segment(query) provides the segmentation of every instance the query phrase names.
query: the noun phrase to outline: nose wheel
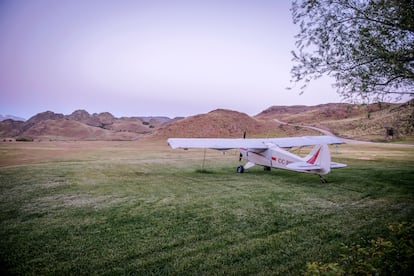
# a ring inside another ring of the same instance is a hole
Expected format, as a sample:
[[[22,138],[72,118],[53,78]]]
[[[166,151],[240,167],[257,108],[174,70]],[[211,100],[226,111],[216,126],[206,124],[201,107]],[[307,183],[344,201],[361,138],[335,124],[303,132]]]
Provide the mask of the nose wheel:
[[[238,166],[236,170],[238,174],[239,173],[243,173],[244,172],[244,168],[241,164],[240,166]]]

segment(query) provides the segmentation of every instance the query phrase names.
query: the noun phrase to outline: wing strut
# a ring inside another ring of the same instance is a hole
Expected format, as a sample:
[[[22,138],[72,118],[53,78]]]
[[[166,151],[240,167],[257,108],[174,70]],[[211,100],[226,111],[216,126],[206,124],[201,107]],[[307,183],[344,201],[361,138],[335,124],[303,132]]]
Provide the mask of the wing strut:
[[[202,167],[202,171],[205,171],[205,166],[206,152],[206,150],[208,149],[204,148],[203,158]]]

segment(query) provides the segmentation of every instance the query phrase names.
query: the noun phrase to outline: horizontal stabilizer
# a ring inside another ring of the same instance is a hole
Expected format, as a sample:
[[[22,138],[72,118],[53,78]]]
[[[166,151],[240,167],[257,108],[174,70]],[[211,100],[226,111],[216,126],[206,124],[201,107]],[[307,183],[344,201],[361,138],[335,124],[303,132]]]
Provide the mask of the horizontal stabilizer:
[[[316,165],[311,164],[307,162],[293,162],[295,163],[291,163],[286,166],[288,169],[297,170],[316,170],[321,169],[321,167]]]
[[[321,167],[316,165],[311,164],[307,162],[293,162],[295,163],[291,163],[286,166],[287,168],[295,170],[314,170],[321,169]],[[347,166],[346,164],[331,162],[330,164],[330,168],[342,168]]]
[[[331,168],[342,168],[347,166],[347,164],[338,163],[334,162],[331,162]]]

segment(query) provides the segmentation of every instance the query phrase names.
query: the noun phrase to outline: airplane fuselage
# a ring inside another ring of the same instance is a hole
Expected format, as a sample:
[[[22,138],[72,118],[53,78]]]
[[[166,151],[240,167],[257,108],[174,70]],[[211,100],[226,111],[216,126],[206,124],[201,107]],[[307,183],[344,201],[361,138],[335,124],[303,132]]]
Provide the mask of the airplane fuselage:
[[[290,170],[303,172],[308,173],[321,174],[325,174],[329,173],[330,169],[330,156],[329,151],[325,145],[326,149],[324,151],[325,158],[328,165],[323,168],[309,168],[304,165],[303,169],[297,167],[295,168],[289,167],[289,164],[301,164],[313,165],[320,155],[320,150],[314,152],[306,157],[301,157],[283,149],[276,146],[269,146],[269,149],[262,150],[243,148],[240,149],[240,153],[242,158],[249,162],[243,167],[246,169],[254,165],[258,165],[270,168],[274,168]]]
[[[270,148],[266,150],[243,149],[239,149],[243,159],[261,166],[272,167],[276,168],[287,169],[286,166],[291,163],[304,161],[298,156],[291,153],[282,149],[274,147],[275,148]]]

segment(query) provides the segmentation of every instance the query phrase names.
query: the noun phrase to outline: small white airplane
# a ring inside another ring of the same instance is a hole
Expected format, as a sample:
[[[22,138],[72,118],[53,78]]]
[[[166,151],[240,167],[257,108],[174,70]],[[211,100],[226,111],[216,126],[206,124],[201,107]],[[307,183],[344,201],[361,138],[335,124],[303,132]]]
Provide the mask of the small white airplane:
[[[205,148],[220,150],[227,150],[236,148],[240,148],[240,155],[239,162],[244,158],[248,162],[243,166],[241,165],[237,167],[237,172],[242,173],[247,169],[257,165],[263,166],[267,170],[274,168],[285,169],[300,172],[315,174],[319,175],[322,183],[328,182],[321,176],[328,174],[332,168],[339,168],[346,167],[346,164],[332,162],[328,144],[342,144],[344,142],[338,138],[331,136],[303,136],[301,137],[271,138],[197,138],[169,138],[167,141],[171,148],[175,149],[180,148],[184,149],[195,148]],[[306,157],[302,157],[285,150],[292,147],[311,146],[315,146]]]

